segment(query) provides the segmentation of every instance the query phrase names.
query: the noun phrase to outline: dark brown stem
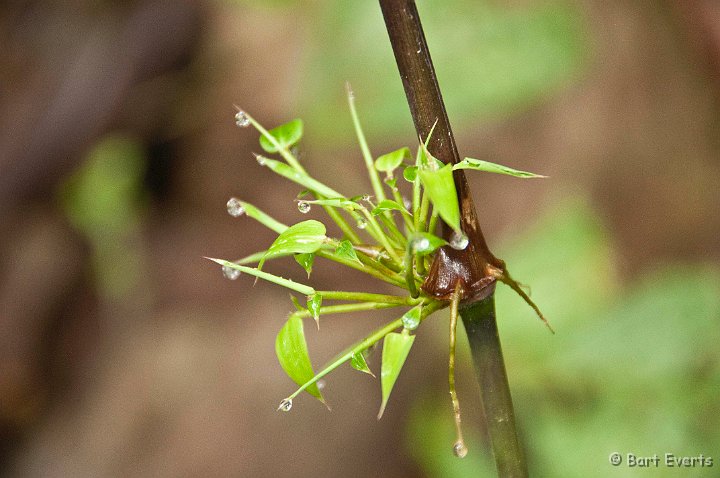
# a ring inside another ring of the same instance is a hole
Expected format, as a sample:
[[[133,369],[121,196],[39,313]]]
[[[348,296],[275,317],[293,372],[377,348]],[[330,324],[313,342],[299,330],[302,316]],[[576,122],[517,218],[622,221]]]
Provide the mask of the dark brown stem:
[[[463,298],[461,314],[470,342],[497,467],[500,477],[527,477],[527,469],[516,434],[513,408],[497,330],[493,297],[498,270],[505,271],[505,265],[490,252],[482,233],[464,173],[460,169],[454,173],[461,213],[461,227],[470,240],[465,250],[456,250],[446,246],[440,249],[436,255],[423,288],[425,292],[438,298],[449,300],[456,288],[460,288]],[[446,163],[458,163],[459,157],[417,10],[413,0],[380,0],[380,4],[417,133],[424,140],[437,122],[428,146],[430,153]],[[443,236],[448,240],[453,231],[443,223]]]

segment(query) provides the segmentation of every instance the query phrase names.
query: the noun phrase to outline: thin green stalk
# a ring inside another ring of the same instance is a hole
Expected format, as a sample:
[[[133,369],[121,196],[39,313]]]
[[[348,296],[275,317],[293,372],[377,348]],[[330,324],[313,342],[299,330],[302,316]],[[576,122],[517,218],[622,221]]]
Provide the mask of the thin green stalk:
[[[380,201],[386,199],[377,171],[374,166],[372,155],[370,151],[356,111],[354,94],[348,81],[346,84],[348,103],[353,123],[362,154],[370,179],[375,196]]]
[[[377,310],[398,307],[402,306],[404,304],[372,302],[361,302],[363,303],[349,304],[344,304],[325,306],[320,307],[318,316],[342,313],[373,310]],[[302,318],[309,318],[314,316],[309,310],[295,311],[292,315]]]
[[[355,301],[374,302],[390,304],[413,306],[421,303],[424,299],[415,299],[404,296],[395,296],[382,294],[358,292],[338,291],[316,291],[316,293],[321,295],[324,300],[340,300]]]
[[[394,248],[390,243],[388,238],[381,229],[376,219],[366,208],[362,207],[360,210],[364,216],[365,216],[368,228],[368,232],[377,240],[379,241],[386,250],[390,256],[392,260],[399,264],[401,261],[400,257],[396,252]]]

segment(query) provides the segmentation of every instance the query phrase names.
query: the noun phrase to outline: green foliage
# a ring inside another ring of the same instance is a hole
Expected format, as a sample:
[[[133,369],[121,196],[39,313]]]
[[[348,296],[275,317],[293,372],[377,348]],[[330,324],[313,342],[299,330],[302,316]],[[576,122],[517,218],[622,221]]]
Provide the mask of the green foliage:
[[[382,403],[378,414],[378,418],[382,417],[392,390],[413,344],[415,337],[411,335],[402,333],[390,333],[385,336],[383,347],[381,373]]]
[[[343,234],[340,238],[328,237],[325,225],[317,220],[306,220],[288,227],[249,203],[237,200],[246,215],[279,234],[267,250],[255,253],[234,262],[210,259],[231,271],[236,270],[271,282],[307,296],[306,309],[296,298],[292,299],[297,311],[292,314],[277,339],[276,348],[282,367],[300,387],[281,403],[280,410],[289,410],[295,397],[304,390],[321,399],[316,385],[318,380],[346,362],[364,372],[371,373],[362,355],[367,349],[380,341],[384,342],[381,378],[382,399],[381,416],[414,339],[411,333],[434,311],[448,306],[448,302],[436,299],[421,292],[420,287],[427,276],[425,258],[449,243],[432,233],[438,216],[460,231],[458,200],[453,178],[452,165],[444,165],[427,152],[424,145],[419,146],[415,166],[405,166],[403,160],[410,157],[410,148],[402,148],[381,157],[373,164],[351,97],[349,103],[377,205],[369,194],[348,197],[315,179],[302,167],[290,149],[302,137],[302,122],[296,120],[268,131],[244,111],[237,113],[247,121],[238,125],[252,124],[260,133],[264,150],[277,152],[285,162],[257,155],[258,163],[303,188],[298,198],[300,212],[307,212],[310,204],[322,206]],[[345,351],[315,374],[310,363],[301,320],[312,317],[319,325],[319,317],[338,313],[372,310],[400,306],[412,307],[400,317],[384,325]],[[360,292],[318,291],[311,287],[261,270],[267,259],[292,255],[310,277],[316,256],[334,261],[406,290],[407,297]],[[413,190],[413,211],[408,211],[392,177],[383,185],[378,179],[376,170],[385,171],[388,176],[401,167],[405,178],[411,178]],[[333,300],[350,301],[342,304],[326,304]],[[394,199],[386,199],[384,186]],[[407,170],[416,171],[420,164],[419,174],[408,174]],[[258,262],[256,269],[243,265]],[[402,327],[402,334],[394,332]],[[354,229],[360,230],[363,238]]]
[[[374,377],[375,376],[370,369],[367,363],[365,356],[363,352],[358,352],[353,354],[350,362],[352,367],[357,370],[368,374]]]
[[[296,119],[270,130],[269,134],[274,138],[274,142],[264,135],[259,138],[260,145],[265,152],[269,153],[277,153],[283,148],[288,149],[298,143],[302,137],[303,133],[303,123],[301,119]]]
[[[419,171],[419,178],[428,196],[434,207],[436,207],[441,218],[456,231],[460,229],[460,214],[458,200],[452,172],[452,165],[448,164],[436,170],[428,168],[421,168]]]
[[[545,178],[546,176],[539,175],[532,173],[518,170],[501,165],[481,160],[470,158],[464,158],[461,162],[453,166],[453,170],[464,169],[468,169],[493,173],[508,175],[520,178]]]
[[[276,354],[281,365],[290,378],[300,385],[301,385],[313,378],[314,374],[310,360],[304,333],[303,321],[298,316],[292,315],[281,329],[276,338]],[[306,388],[309,393],[324,403],[324,399],[316,384],[312,384]]]

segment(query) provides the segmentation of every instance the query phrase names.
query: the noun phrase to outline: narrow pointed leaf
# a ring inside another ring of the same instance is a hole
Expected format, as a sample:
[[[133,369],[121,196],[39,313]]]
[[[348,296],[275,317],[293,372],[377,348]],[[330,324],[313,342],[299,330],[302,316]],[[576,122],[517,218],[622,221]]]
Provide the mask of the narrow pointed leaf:
[[[470,158],[465,158],[461,161],[453,166],[453,170],[462,169],[468,169],[501,174],[508,175],[520,178],[545,178],[548,176],[539,175],[534,173],[518,170],[498,164],[486,161]]]
[[[375,168],[379,171],[385,172],[391,175],[393,171],[401,165],[404,159],[411,159],[411,154],[409,148],[405,147],[378,157],[375,162]]]
[[[363,264],[359,259],[354,248],[352,244],[349,240],[342,240],[338,245],[335,251],[336,255],[342,258],[354,261],[361,265]]]
[[[302,253],[298,254],[295,254],[294,258],[299,265],[306,271],[308,278],[310,278],[313,266],[315,255],[314,253]]]
[[[365,356],[363,352],[356,352],[352,357],[350,363],[353,368],[362,372],[369,374],[374,377],[375,376],[370,369],[367,363]]]
[[[314,253],[321,247],[326,240],[326,229],[324,225],[318,221],[314,220],[308,220],[296,224],[290,227],[280,234],[268,249],[264,257],[258,265],[258,269],[261,269],[265,259],[273,257],[298,253]]]
[[[378,419],[382,417],[391,392],[405,362],[416,336],[392,332],[385,336],[383,344],[381,376],[382,401],[380,410],[378,415]]]
[[[442,219],[451,227],[455,230],[460,230],[460,213],[456,190],[453,178],[453,174],[452,165],[448,164],[436,170],[424,169],[419,170],[419,176],[426,193],[430,200]]]
[[[241,265],[225,260],[207,257],[206,258],[222,266],[226,266],[265,280],[269,281],[300,293],[304,295],[311,295],[315,293],[315,289],[309,286],[295,282],[293,280],[284,278],[253,268]]]
[[[376,207],[372,211],[372,215],[376,216],[383,213],[385,211],[391,210],[395,210],[403,212],[409,214],[409,211],[406,210],[405,207],[393,200],[384,200],[379,202]]]
[[[294,380],[298,385],[303,385],[314,377],[314,373],[308,352],[307,345],[305,338],[302,319],[292,314],[286,323],[279,332],[276,341],[276,353],[279,361],[282,367],[290,378]],[[324,403],[324,399],[316,384],[313,384],[304,389],[309,393],[317,398]]]
[[[301,119],[296,119],[270,130],[268,133],[273,136],[281,148],[287,149],[299,142],[303,134],[303,123]],[[263,134],[260,138],[260,145],[267,153],[275,153],[279,151],[276,145],[266,137]]]

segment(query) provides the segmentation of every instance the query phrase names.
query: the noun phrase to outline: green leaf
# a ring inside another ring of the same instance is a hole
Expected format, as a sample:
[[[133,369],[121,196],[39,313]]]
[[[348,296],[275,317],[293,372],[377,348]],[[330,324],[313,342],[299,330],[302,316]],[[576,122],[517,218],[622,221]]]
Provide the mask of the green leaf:
[[[383,346],[381,374],[382,402],[378,416],[378,419],[382,417],[391,392],[401,370],[409,353],[411,347],[416,336],[392,332],[385,336]]]
[[[224,266],[226,266],[268,281],[272,282],[305,295],[311,295],[315,293],[315,289],[309,286],[295,282],[290,279],[286,279],[275,275],[264,272],[258,269],[244,266],[225,260],[207,257],[205,258]]]
[[[358,263],[358,264],[362,265],[362,262],[360,261],[352,244],[349,240],[342,240],[338,245],[335,251],[335,254],[343,258],[351,260]]]
[[[297,316],[291,315],[286,323],[279,332],[276,339],[276,354],[281,365],[289,377],[299,385],[303,385],[314,377],[314,373],[308,352],[307,345],[305,338],[302,319]],[[324,403],[324,399],[316,384],[313,384],[304,389],[309,393]]]
[[[416,180],[417,176],[418,167],[416,166],[407,166],[403,171],[403,176],[405,180],[412,183]]]
[[[376,207],[372,211],[372,215],[376,216],[383,213],[384,211],[393,210],[397,210],[405,213],[410,214],[404,207],[397,202],[393,200],[384,200],[379,202]]]
[[[317,251],[327,239],[325,226],[317,220],[308,220],[296,224],[290,227],[278,236],[268,249],[265,255],[258,265],[258,269],[261,269],[265,259],[285,255],[297,253],[313,253]]]
[[[285,231],[289,227],[286,225],[281,223],[268,215],[253,205],[243,201],[240,202],[245,211],[246,215],[256,220],[265,226],[279,234]]]
[[[453,178],[453,174],[452,165],[448,164],[437,170],[426,169],[424,168],[419,171],[419,175],[424,189],[430,200],[442,219],[451,227],[456,231],[460,229],[460,213],[456,190]]]
[[[269,139],[264,135],[260,137],[260,145],[267,153],[275,153],[282,149],[287,149],[299,142],[303,134],[303,123],[301,119],[295,119],[291,121],[275,128],[268,132],[276,141],[280,147],[279,148]]]
[[[363,352],[356,352],[352,357],[350,363],[353,368],[362,372],[369,374],[374,377],[375,376],[370,369],[367,363],[365,356]]]
[[[405,313],[401,318],[404,328],[411,331],[417,329],[421,321],[422,305],[418,305]]]
[[[340,193],[327,186],[304,173],[302,173],[285,163],[261,156],[259,156],[258,163],[267,167],[274,172],[306,188],[323,196],[330,197],[343,197]]]
[[[412,252],[421,256],[429,255],[439,248],[448,244],[445,240],[431,233],[417,232],[412,234],[407,246],[412,248]]]
[[[379,171],[385,172],[390,176],[392,176],[392,172],[401,165],[404,159],[411,159],[411,154],[409,148],[405,147],[383,155],[377,158],[375,162],[375,168]]]
[[[295,254],[294,258],[298,264],[302,266],[307,273],[309,279],[312,271],[315,255],[314,253],[301,253],[299,254]]]
[[[453,166],[453,170],[462,169],[469,169],[493,173],[508,175],[520,178],[546,178],[547,176],[540,175],[507,167],[499,164],[471,158],[465,158],[461,161]]]
[[[322,296],[316,293],[308,298],[307,303],[307,309],[312,315],[319,327],[320,308],[322,303]]]
[[[395,189],[397,185],[397,178],[387,178],[387,176],[384,180],[385,184],[389,186],[391,189]]]

